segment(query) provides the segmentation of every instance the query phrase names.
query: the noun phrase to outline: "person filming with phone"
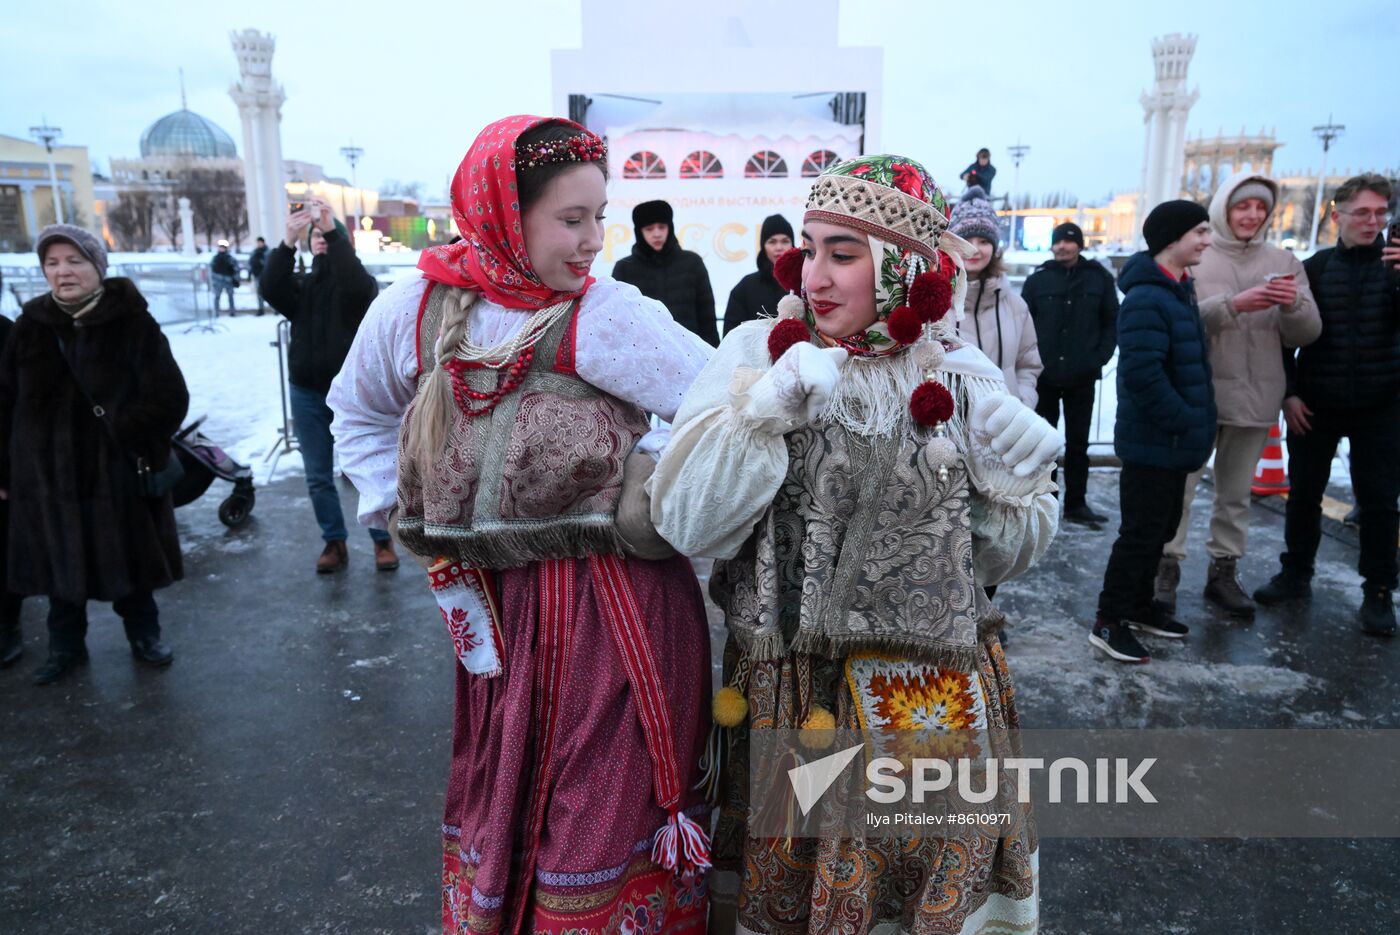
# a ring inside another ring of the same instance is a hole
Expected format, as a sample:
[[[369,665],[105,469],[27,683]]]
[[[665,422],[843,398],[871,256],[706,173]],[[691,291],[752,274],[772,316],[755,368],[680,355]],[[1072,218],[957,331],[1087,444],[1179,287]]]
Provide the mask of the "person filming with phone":
[[[1318,341],[1284,358],[1289,377],[1285,407],[1291,491],[1286,510],[1285,544],[1280,573],[1254,597],[1261,603],[1308,600],[1321,531],[1321,505],[1340,438],[1349,439],[1352,488],[1361,517],[1359,566],[1363,595],[1358,621],[1364,633],[1389,637],[1397,630],[1392,594],[1397,582],[1397,497],[1400,493],[1400,229],[1385,226],[1394,219],[1392,182],[1380,174],[1368,173],[1347,179],[1335,192],[1331,216],[1339,234],[1336,246],[1318,251],[1303,264],[1321,315],[1322,329]]]
[[[1282,350],[1309,345],[1317,339],[1322,327],[1319,313],[1304,276],[1302,263],[1291,253],[1264,241],[1279,198],[1279,184],[1264,176],[1244,170],[1224,179],[1208,206],[1213,238],[1195,271],[1217,408],[1217,428],[1214,452],[1214,501],[1206,547],[1210,560],[1203,596],[1231,617],[1251,619],[1256,608],[1238,580],[1237,565],[1246,550],[1252,480],[1271,427],[1276,426],[1286,387]],[[1186,558],[1190,507],[1204,467],[1188,476],[1181,519],[1175,535],[1162,552],[1154,598],[1174,609],[1181,562]]]
[[[348,562],[347,530],[334,475],[334,443],[330,428],[332,416],[325,397],[346,357],[363,317],[378,291],[377,284],[358,259],[346,233],[325,202],[314,200],[290,204],[284,241],[269,253],[259,284],[260,295],[292,324],[288,351],[289,391],[294,428],[303,459],[309,496],[325,545],[315,564],[318,574],[340,572]],[[398,560],[387,530],[370,529],[377,570],[390,571],[398,567]],[[310,271],[299,277],[294,271],[298,247],[304,244],[312,255]]]

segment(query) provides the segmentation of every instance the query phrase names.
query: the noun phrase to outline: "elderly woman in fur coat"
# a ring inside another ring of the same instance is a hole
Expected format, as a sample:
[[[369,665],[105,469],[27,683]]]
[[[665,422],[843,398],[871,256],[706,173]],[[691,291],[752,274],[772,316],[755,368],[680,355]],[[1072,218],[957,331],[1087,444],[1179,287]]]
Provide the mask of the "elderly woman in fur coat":
[[[72,225],[52,225],[41,232],[36,248],[51,291],[25,303],[0,356],[0,493],[10,504],[8,587],[12,592],[49,597],[49,655],[35,676],[36,685],[56,681],[86,660],[87,600],[110,601],[123,621],[135,659],[153,666],[168,666],[174,655],[160,640],[158,611],[152,592],[181,578],[181,556],[170,495],[147,497],[137,471],[138,459],[158,472],[171,458],[171,438],[186,414],[189,394],[166,340],[134,283],[124,278],[105,278],[108,257],[99,238]]]

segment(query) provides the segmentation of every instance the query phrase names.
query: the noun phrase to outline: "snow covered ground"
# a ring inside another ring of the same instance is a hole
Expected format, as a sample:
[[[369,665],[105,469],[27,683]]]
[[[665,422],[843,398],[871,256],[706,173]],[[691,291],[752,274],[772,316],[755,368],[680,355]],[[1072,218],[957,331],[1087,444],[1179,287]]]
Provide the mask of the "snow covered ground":
[[[269,453],[276,449],[283,422],[278,372],[277,330],[280,316],[266,315],[219,319],[216,332],[195,330],[186,325],[164,325],[175,358],[182,369],[190,394],[189,420],[206,416],[201,431],[238,461],[252,465],[258,485],[271,480]],[[277,477],[302,471],[300,455],[294,452],[283,455],[276,463]]]

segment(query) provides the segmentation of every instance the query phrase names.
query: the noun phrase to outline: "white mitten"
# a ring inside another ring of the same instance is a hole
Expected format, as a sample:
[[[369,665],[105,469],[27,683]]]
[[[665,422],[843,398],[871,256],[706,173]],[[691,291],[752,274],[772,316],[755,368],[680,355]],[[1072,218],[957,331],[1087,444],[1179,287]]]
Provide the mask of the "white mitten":
[[[1023,403],[1009,394],[998,393],[984,398],[977,403],[970,417],[970,426],[973,432],[983,437],[988,447],[997,454],[1014,476],[1021,478],[1031,477],[1048,467],[1064,451],[1064,439],[1060,432]]]
[[[840,377],[840,368],[850,356],[843,348],[822,349],[803,341],[789,348],[776,363],[735,398],[736,407],[745,417],[769,423],[782,432],[790,431],[808,423],[827,405]]]

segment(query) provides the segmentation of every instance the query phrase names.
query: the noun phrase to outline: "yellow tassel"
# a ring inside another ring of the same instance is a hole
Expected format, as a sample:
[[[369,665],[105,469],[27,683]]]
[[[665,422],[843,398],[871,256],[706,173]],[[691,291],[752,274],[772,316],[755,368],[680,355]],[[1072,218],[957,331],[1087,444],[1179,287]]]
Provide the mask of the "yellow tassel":
[[[726,686],[719,690],[714,697],[712,705],[713,720],[722,727],[733,728],[743,723],[747,716],[748,710],[748,704],[742,693],[735,688]]]
[[[813,706],[808,718],[803,722],[800,737],[800,741],[804,747],[811,749],[818,749],[828,746],[834,740],[832,732],[835,730],[836,724],[833,713],[819,706]]]

